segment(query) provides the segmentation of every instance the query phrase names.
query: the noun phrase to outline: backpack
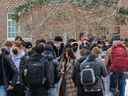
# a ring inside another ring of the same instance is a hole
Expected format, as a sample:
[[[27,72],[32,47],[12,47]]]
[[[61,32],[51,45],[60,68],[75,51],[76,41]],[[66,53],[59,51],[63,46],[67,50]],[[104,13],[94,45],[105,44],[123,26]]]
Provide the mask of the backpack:
[[[118,44],[118,45],[113,47],[111,53],[111,64],[110,68],[112,72],[123,72],[128,71],[128,56],[127,51],[125,47],[126,46],[121,45],[123,44]]]
[[[23,74],[24,82],[27,86],[28,87],[33,88],[45,86],[43,85],[45,84],[47,79],[46,76],[46,66],[45,61],[44,59],[43,61],[41,56],[35,58],[30,56],[31,57],[27,56],[26,59],[27,57],[26,63],[23,70]]]
[[[83,86],[90,86],[95,84],[96,82],[96,78],[94,68],[89,64],[94,63],[96,62],[92,61],[89,61],[88,63],[87,59],[83,61],[80,65],[80,81]]]

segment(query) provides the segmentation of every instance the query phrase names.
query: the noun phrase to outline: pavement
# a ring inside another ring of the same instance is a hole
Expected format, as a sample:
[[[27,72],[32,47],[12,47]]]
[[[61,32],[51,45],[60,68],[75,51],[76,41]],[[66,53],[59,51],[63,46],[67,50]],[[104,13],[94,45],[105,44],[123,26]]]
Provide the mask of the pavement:
[[[109,88],[110,80],[109,81],[110,76],[105,77],[107,78],[103,78],[104,82],[105,90],[105,96],[112,96],[110,90],[109,92]]]
[[[128,96],[128,78],[126,81],[126,87],[125,92],[125,96]]]

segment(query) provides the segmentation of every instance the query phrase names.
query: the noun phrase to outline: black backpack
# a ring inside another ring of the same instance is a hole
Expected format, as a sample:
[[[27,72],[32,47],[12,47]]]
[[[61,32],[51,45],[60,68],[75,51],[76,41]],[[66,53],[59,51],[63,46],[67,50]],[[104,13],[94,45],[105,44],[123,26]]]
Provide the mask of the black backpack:
[[[42,56],[36,57],[36,58],[29,56],[31,57],[27,56],[26,59],[26,63],[23,70],[23,74],[24,82],[27,86],[28,87],[34,88],[39,87],[41,87],[45,85],[47,79],[46,74],[46,64],[45,60],[42,60]]]
[[[97,63],[93,61],[89,61],[89,63],[87,59],[83,61],[80,65],[80,81],[82,85],[88,87],[86,86],[91,86],[95,84],[97,80],[97,78],[95,72],[95,71],[92,65],[94,64],[92,63]]]
[[[87,57],[87,59],[83,61],[80,65],[80,81],[81,85],[83,88],[84,92],[98,92],[102,91],[102,90],[104,87],[102,79],[98,74],[97,72],[100,72],[100,66],[98,66],[100,62],[99,63],[96,59],[92,59],[94,58],[90,55],[91,56]]]

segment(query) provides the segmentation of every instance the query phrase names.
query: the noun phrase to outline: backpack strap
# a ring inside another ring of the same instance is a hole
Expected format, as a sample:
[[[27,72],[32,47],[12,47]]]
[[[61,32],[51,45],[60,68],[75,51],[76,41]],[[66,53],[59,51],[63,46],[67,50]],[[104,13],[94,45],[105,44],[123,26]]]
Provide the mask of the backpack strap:
[[[87,62],[89,58],[89,56],[87,56],[87,58],[81,62],[79,66],[79,70],[81,70],[81,66],[86,64],[87,66]]]
[[[88,62],[89,56],[87,56],[87,57],[81,64],[81,65],[86,64],[87,60]]]

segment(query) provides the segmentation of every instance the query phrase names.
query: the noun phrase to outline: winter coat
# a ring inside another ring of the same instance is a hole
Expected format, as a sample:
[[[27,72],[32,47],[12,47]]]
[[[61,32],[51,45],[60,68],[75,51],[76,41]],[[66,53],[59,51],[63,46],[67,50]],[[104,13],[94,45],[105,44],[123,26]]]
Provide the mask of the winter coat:
[[[63,88],[64,89],[60,90],[64,92],[64,96],[77,96],[77,90],[74,83],[72,79],[72,74],[74,65],[72,65],[76,62],[73,60],[71,60],[67,63],[63,62],[62,65],[62,69],[64,69],[64,77],[62,81],[62,86]]]
[[[26,66],[26,61],[28,56],[32,57],[30,58],[36,58],[34,59],[42,57],[42,63],[43,61],[43,60],[47,59],[52,60],[52,63],[49,65],[46,65],[46,69],[47,67],[46,72],[46,76],[47,78],[46,85],[45,85],[40,88],[31,88],[30,91],[32,94],[32,96],[48,96],[48,92],[49,88],[53,87],[54,85],[55,79],[54,81],[54,64],[53,63],[53,62],[56,63],[53,61],[54,57],[51,53],[52,52],[46,51],[45,51],[41,54],[39,54],[35,52],[30,55],[27,55],[22,58],[20,66],[20,72],[21,74],[20,75],[21,79],[20,79],[23,84],[25,84],[24,79],[25,78],[22,78],[23,71],[25,66]],[[51,64],[52,64],[53,64],[52,66]]]
[[[0,85],[4,85],[8,86],[8,84],[15,85],[16,84],[17,76],[18,74],[17,69],[13,62],[9,56],[10,55],[0,54]],[[7,76],[4,76],[3,72],[3,68],[4,66],[5,75]],[[2,58],[3,60],[3,66],[2,68]]]

